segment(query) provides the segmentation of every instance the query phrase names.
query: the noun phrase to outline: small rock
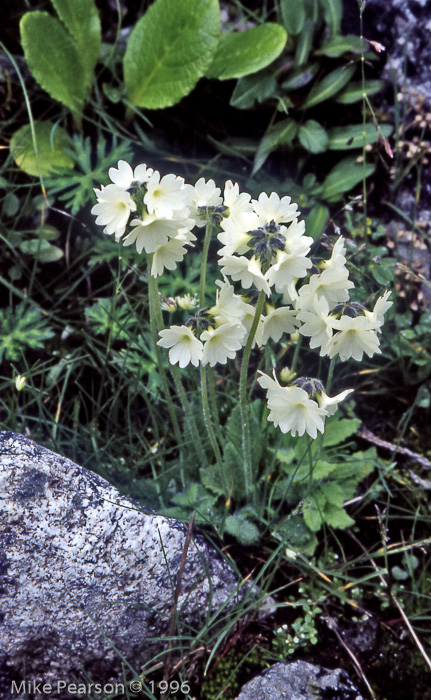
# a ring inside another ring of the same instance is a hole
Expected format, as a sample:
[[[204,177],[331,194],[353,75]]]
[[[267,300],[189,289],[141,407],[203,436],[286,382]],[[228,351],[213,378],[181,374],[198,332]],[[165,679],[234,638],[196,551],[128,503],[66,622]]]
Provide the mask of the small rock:
[[[11,694],[1,695],[1,699],[22,697],[16,692],[9,691],[12,681],[40,681],[54,685],[64,679],[71,683],[87,674],[96,683],[123,682],[121,656],[137,670],[164,646],[159,642],[152,642],[151,638],[167,635],[173,602],[173,591],[183,552],[186,529],[180,522],[143,511],[138,504],[122,495],[106,481],[95,474],[17,434],[0,432],[0,687]],[[213,612],[231,597],[234,605],[238,581],[232,570],[202,538],[198,536],[190,544],[177,607],[182,621],[200,626],[210,607]],[[56,700],[70,697],[66,691],[55,694]]]
[[[348,674],[342,669],[331,670],[302,661],[297,661],[290,663],[283,662],[275,664],[244,685],[236,700],[315,700],[320,697],[335,700],[363,700],[362,696],[349,678]]]

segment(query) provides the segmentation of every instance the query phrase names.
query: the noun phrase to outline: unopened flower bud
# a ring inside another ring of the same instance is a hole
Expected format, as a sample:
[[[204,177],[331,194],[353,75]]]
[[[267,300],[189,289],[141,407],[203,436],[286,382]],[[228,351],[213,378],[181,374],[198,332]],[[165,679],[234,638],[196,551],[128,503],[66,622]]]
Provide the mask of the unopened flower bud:
[[[17,390],[17,391],[21,391],[24,387],[26,383],[26,377],[24,376],[18,375],[15,380],[15,386]]]

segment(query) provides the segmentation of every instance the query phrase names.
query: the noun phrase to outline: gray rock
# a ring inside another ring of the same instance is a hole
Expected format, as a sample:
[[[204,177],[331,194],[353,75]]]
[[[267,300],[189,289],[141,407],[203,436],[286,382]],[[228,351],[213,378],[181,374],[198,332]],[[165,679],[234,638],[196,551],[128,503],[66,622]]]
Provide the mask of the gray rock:
[[[335,700],[363,700],[362,696],[350,680],[347,673],[340,669],[331,670],[302,661],[298,661],[290,663],[281,662],[272,666],[243,686],[242,690],[236,700],[315,700],[320,697]]]
[[[10,688],[12,680],[40,680],[50,684],[65,678],[70,682],[86,673],[96,682],[122,681],[121,660],[114,647],[137,671],[162,645],[150,639],[167,634],[173,602],[173,592],[183,550],[186,529],[180,522],[143,511],[135,502],[123,496],[105,480],[95,474],[17,434],[0,432],[0,689]],[[238,582],[232,570],[202,538],[196,537],[190,544],[178,606],[183,623],[200,625],[210,608],[214,611],[231,597],[235,601]]]

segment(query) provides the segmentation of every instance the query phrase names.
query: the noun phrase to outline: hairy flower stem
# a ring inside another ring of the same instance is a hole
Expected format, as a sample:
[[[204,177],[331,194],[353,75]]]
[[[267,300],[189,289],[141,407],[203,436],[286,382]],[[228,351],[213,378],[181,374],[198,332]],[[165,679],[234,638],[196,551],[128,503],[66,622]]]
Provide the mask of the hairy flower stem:
[[[206,430],[215,456],[217,465],[225,494],[227,498],[229,494],[229,484],[225,470],[222,457],[215,433],[212,424],[208,397],[207,374],[207,366],[201,365],[201,390],[203,414]]]
[[[158,340],[158,307],[160,307],[158,296],[157,283],[157,279],[149,273],[149,296],[150,324],[153,340],[155,347],[158,370],[160,375],[165,396],[177,444],[181,443],[181,433],[170,392],[164,367],[162,354],[160,348],[157,344]],[[151,269],[152,259],[150,255],[149,270]]]
[[[330,362],[326,384],[326,394],[329,394],[331,387],[333,376],[333,374],[336,362],[336,358],[334,357],[333,357]]]
[[[206,462],[205,453],[196,423],[192,414],[185,390],[182,384],[178,367],[171,367],[171,374],[174,381],[176,390],[181,403],[184,408],[195,448],[198,454],[199,460],[203,466]],[[162,330],[164,325],[161,307],[159,301],[157,279],[149,274],[150,306],[150,313],[151,329],[153,336],[154,342],[157,343],[158,337],[158,331]],[[168,385],[161,352],[160,347],[156,344],[156,350],[158,367],[162,381],[163,388],[165,393],[177,443],[179,445],[182,441],[181,433],[176,416],[174,407]],[[151,259],[150,261],[150,270],[151,268]]]
[[[205,308],[205,298],[206,276],[206,272],[208,255],[209,247],[211,239],[212,231],[214,227],[210,222],[206,226],[204,242],[203,247],[201,268],[200,289],[199,303],[201,308]]]
[[[251,447],[250,430],[248,417],[247,384],[249,360],[254,339],[265,301],[265,292],[261,290],[256,307],[253,321],[243,353],[240,375],[240,389],[239,393],[242,433],[242,443],[244,462],[244,478],[246,497],[250,494],[253,481],[253,471],[251,455]]]
[[[296,368],[297,364],[303,336],[301,334],[299,338],[297,341],[295,348],[291,369],[292,377],[296,372]]]

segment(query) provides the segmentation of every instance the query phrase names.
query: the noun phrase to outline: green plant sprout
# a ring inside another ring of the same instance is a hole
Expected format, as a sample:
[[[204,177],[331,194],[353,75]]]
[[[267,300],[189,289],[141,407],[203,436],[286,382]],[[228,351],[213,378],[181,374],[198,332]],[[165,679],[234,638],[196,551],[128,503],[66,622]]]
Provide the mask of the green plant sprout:
[[[341,236],[335,241],[329,259],[310,256],[314,240],[305,235],[305,225],[289,196],[261,193],[256,200],[230,181],[225,183],[223,196],[213,180],[199,179],[193,187],[173,173],[163,176],[143,163],[133,169],[126,161],[118,161],[118,167],[108,170],[112,183],[95,190],[97,202],[91,210],[105,233],[147,255],[150,323],[160,377],[178,446],[184,443],[184,430],[188,431],[201,468],[208,467],[207,447],[183,384],[180,370],[189,366],[200,367],[202,419],[212,454],[209,470],[215,469],[218,494],[224,497],[226,508],[223,526],[232,531],[231,516],[226,513],[233,496],[257,507],[259,499],[257,454],[251,433],[252,411],[249,398],[253,391],[250,379],[250,358],[253,347],[265,353],[271,341],[277,344],[285,333],[297,339],[288,386],[280,385],[273,367],[273,376],[260,370],[254,373],[257,384],[266,392],[266,419],[284,434],[305,436],[310,442],[290,478],[292,485],[304,459],[309,461],[309,494],[307,515],[311,530],[318,530],[324,518],[322,512],[327,511],[327,521],[331,522],[331,511],[342,508],[344,492],[334,481],[314,489],[313,479],[327,477],[335,465],[320,461],[312,442],[324,432],[326,419],[336,413],[338,406],[353,390],[348,388],[334,397],[329,396],[335,360],[360,359],[380,352],[378,335],[391,304],[388,291],[377,299],[371,311],[349,297],[353,286],[346,264],[344,240]],[[158,279],[166,270],[173,270],[193,248],[204,226],[199,305],[189,303],[192,313],[185,323],[164,327],[162,308],[168,304],[159,298]],[[212,368],[233,360],[242,349],[237,408],[239,424],[233,435],[223,437],[218,414],[217,389]],[[310,349],[319,348],[319,356],[331,359],[326,387],[319,378],[296,376],[301,337],[309,338]],[[215,298],[207,290],[206,277],[210,240],[215,233],[220,246],[218,263],[222,278],[216,282]],[[184,408],[186,422],[181,425],[169,385],[161,348],[166,349],[178,400]],[[244,510],[236,514],[245,529],[250,525],[249,541],[253,541],[253,526]],[[234,475],[229,466],[238,447],[241,455],[239,474]],[[353,522],[343,511],[345,518],[332,517],[335,526],[345,527]],[[195,493],[187,495],[195,501],[200,485],[192,483]],[[240,446],[236,442],[235,432],[241,435]],[[233,282],[238,284],[241,293],[236,293]]]

